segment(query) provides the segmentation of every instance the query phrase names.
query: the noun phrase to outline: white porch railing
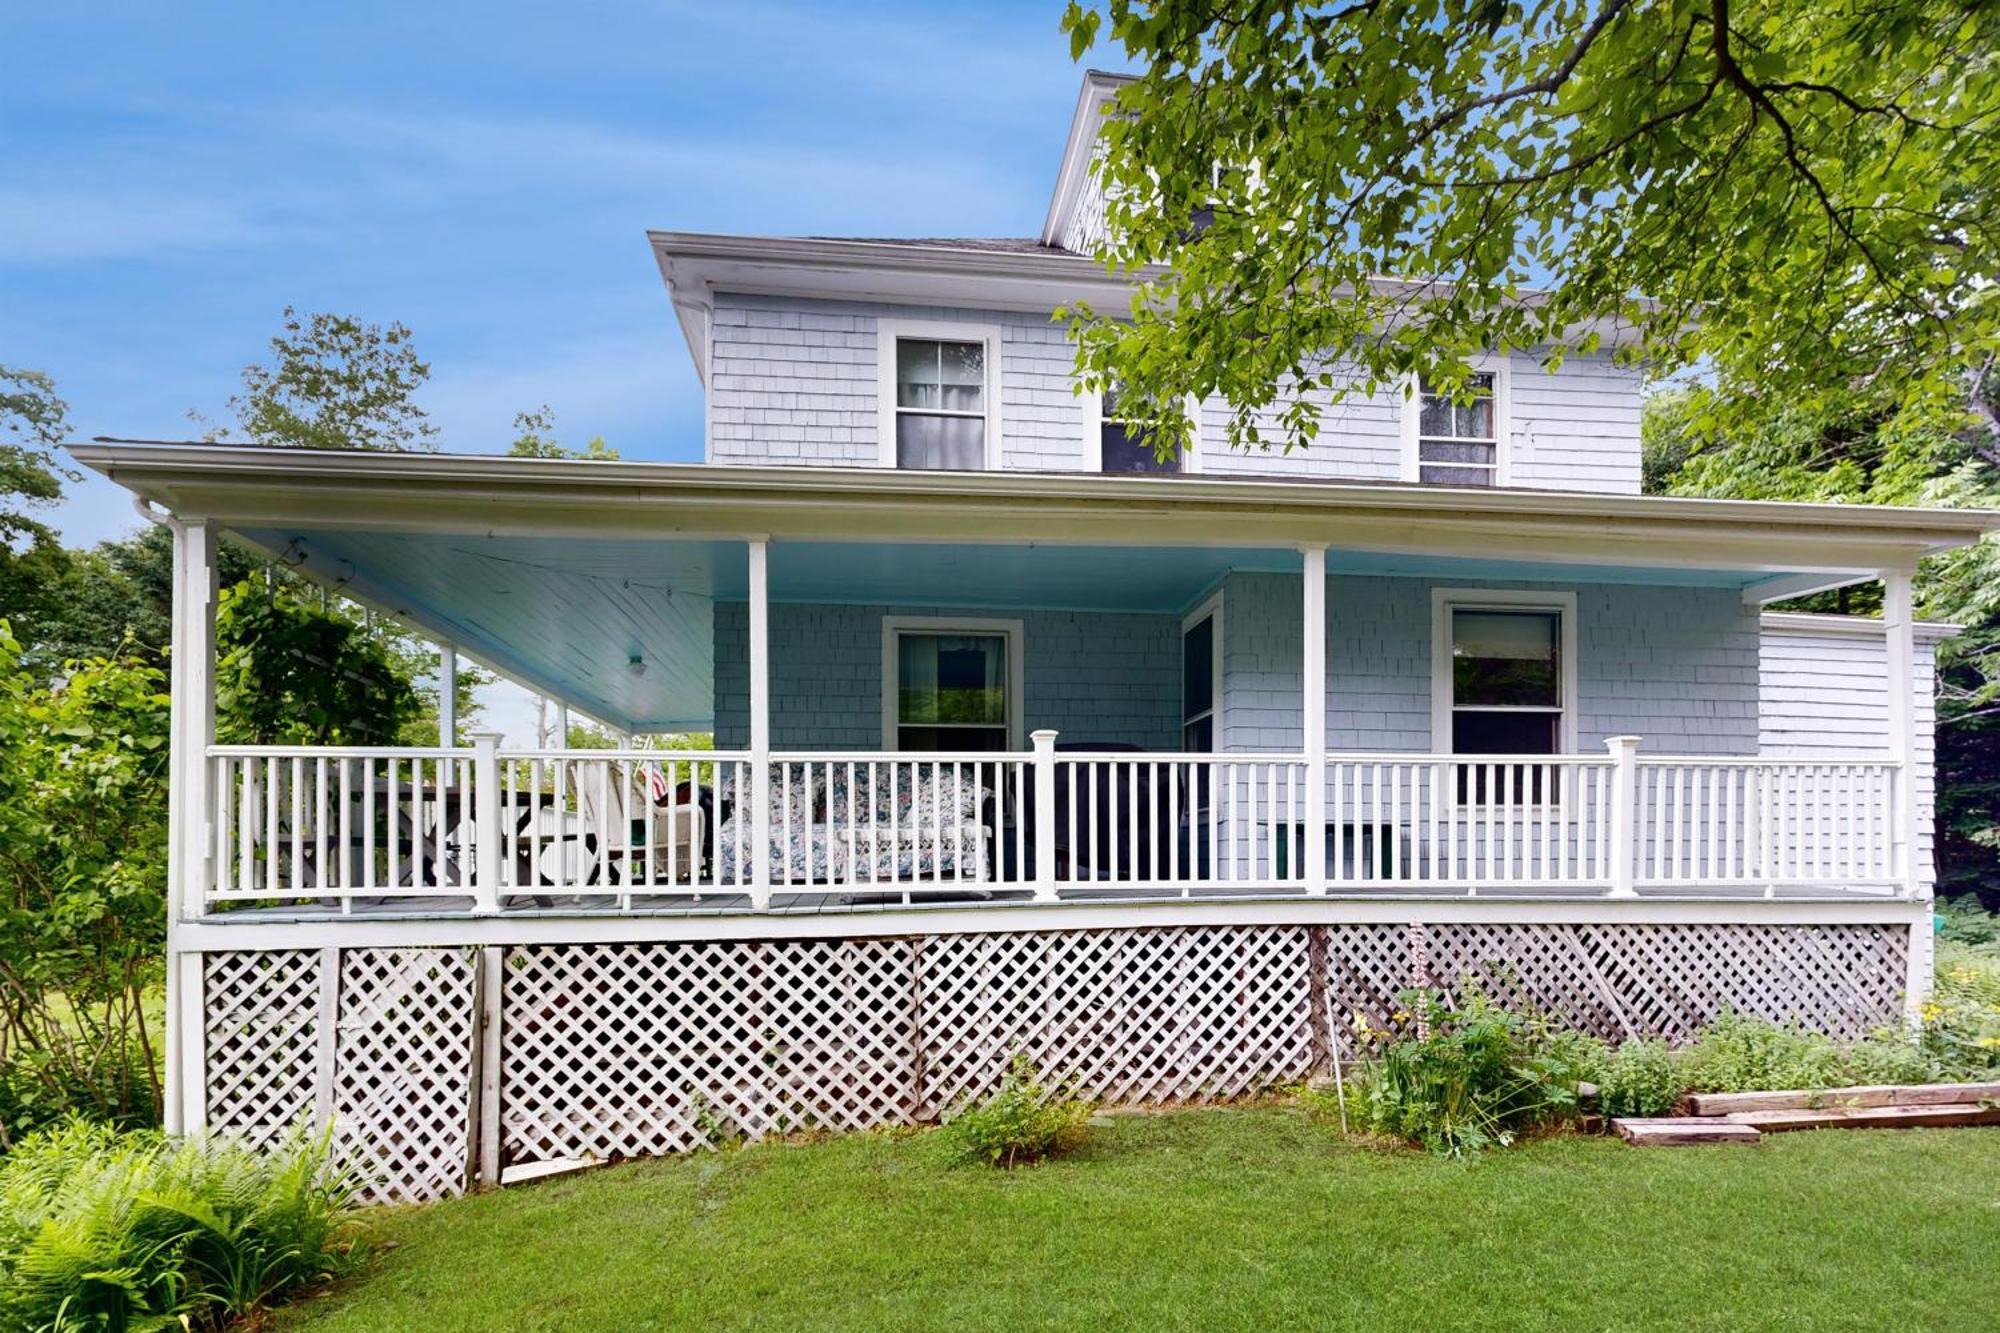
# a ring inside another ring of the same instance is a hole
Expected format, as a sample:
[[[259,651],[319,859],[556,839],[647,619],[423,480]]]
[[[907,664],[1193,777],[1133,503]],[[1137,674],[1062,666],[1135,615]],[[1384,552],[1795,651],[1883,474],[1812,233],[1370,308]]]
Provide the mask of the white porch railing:
[[[1068,752],[1044,731],[1027,753],[780,752],[761,765],[750,751],[500,750],[491,736],[461,749],[211,746],[210,869],[199,912],[254,905],[353,912],[397,907],[498,911],[712,907],[723,910],[985,901],[1228,896],[1232,894],[1771,895],[1783,890],[1892,894],[1909,883],[1898,764],[1873,757],[1803,760],[1644,756],[1627,737],[1601,756]]]

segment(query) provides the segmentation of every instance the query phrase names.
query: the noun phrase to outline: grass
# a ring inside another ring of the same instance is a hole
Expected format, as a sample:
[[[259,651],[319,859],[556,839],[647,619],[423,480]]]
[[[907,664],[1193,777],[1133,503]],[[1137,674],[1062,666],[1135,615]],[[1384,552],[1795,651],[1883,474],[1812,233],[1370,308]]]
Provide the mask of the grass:
[[[282,1330],[535,1329],[1316,1328],[1473,1327],[1498,1330],[1987,1329],[2000,1299],[2000,1130],[1799,1133],[1773,1137],[1757,1147],[1638,1151],[1607,1139],[1553,1138],[1463,1163],[1353,1146],[1291,1107],[1260,1107],[1117,1118],[1074,1157],[1009,1172],[948,1168],[930,1135],[866,1135],[643,1163],[378,1217],[378,1239],[395,1244],[373,1273],[284,1314]]]

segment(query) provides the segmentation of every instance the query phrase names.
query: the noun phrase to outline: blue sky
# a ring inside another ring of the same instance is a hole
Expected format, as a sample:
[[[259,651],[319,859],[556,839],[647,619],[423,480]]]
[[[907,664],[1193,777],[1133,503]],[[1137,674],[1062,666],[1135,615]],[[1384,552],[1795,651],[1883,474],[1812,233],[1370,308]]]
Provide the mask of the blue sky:
[[[70,404],[75,435],[193,436],[190,408],[220,419],[243,364],[260,358],[286,304],[408,323],[434,372],[423,401],[454,451],[504,448],[514,413],[548,402],[568,443],[601,433],[628,458],[695,459],[701,454],[699,388],[643,235],[648,227],[785,234],[1028,235],[1039,229],[1080,77],[1057,26],[1060,3],[881,6],[776,3],[523,5],[491,0],[482,4],[40,6],[10,14],[8,77],[0,82],[0,363],[48,371]],[[95,481],[79,486],[55,519],[71,544],[119,535],[135,523],[121,492]]]

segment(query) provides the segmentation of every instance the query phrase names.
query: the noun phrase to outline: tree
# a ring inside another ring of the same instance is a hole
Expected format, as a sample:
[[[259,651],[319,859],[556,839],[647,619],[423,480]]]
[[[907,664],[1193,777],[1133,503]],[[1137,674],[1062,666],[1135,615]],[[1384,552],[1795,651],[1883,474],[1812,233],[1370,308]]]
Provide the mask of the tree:
[[[32,545],[54,545],[54,533],[30,512],[50,505],[60,498],[63,480],[77,480],[76,474],[58,461],[57,452],[69,431],[66,403],[56,395],[52,378],[40,372],[0,366],[0,540],[10,551],[23,537]]]
[[[383,645],[350,620],[317,607],[288,586],[267,587],[253,579],[224,592],[217,612],[217,733],[224,743],[380,745],[397,743],[400,730],[420,709],[416,692]]]
[[[552,409],[545,404],[536,409],[519,413],[514,417],[514,427],[518,434],[508,450],[508,456],[559,459],[616,460],[620,457],[617,450],[608,448],[602,436],[591,437],[581,451],[565,448],[554,437],[554,415]]]
[[[1129,310],[1069,309],[1086,383],[1116,381],[1166,452],[1185,439],[1187,393],[1226,401],[1231,446],[1260,446],[1257,411],[1280,400],[1284,446],[1310,444],[1324,399],[1403,386],[1412,372],[1459,391],[1472,355],[1495,346],[1543,350],[1549,361],[1602,348],[1607,330],[1629,331],[1627,354],[1666,374],[1698,364],[1718,374],[1717,419],[1755,417],[1744,388],[1829,418],[1863,411],[1957,434],[2000,372],[2000,7],[1977,0],[1451,0],[1309,6],[1274,0],[1107,0],[1104,12],[1072,2],[1063,21],[1078,56],[1105,37],[1143,69],[1106,122],[1099,173],[1108,193],[1106,263],[1139,281]],[[2000,462],[2000,422],[1988,417],[1979,448]]]
[[[242,371],[242,391],[228,400],[242,436],[253,443],[286,447],[396,451],[434,449],[437,430],[414,399],[430,375],[430,366],[416,355],[410,330],[402,324],[374,325],[348,315],[315,313],[302,317],[290,306],[284,309],[282,332],[271,339],[272,364],[252,364]]]
[[[6,903],[0,914],[0,1148],[21,1131],[75,1110],[126,1125],[154,1122],[159,1104],[158,1037],[147,1016],[148,999],[159,987],[166,922],[166,785],[168,705],[159,668],[131,660],[97,659],[78,662],[54,685],[21,667],[18,645],[0,620],[0,892]]]

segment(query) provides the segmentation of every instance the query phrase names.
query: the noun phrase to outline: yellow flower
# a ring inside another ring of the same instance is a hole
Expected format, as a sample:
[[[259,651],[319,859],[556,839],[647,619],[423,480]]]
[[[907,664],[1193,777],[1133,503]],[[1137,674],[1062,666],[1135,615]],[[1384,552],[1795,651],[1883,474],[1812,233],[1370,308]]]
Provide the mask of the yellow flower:
[[[1921,1009],[1921,1018],[1924,1023],[1933,1023],[1942,1017],[1945,1012],[1943,1006],[1935,1002],[1926,1002]]]

